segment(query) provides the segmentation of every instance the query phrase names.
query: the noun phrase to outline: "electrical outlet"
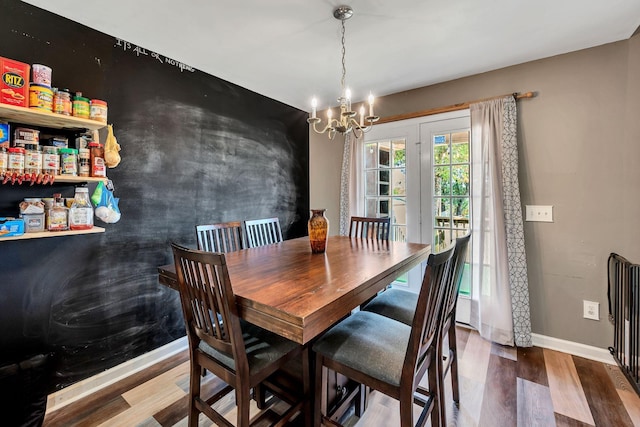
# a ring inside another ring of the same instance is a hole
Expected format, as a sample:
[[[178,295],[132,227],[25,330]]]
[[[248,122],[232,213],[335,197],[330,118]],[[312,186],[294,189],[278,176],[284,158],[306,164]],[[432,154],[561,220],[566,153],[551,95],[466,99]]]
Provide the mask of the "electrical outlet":
[[[525,214],[526,212],[525,220],[532,222],[553,222],[553,206],[530,205],[526,205]]]
[[[599,304],[600,303],[591,301],[583,300],[583,317],[587,319],[597,320],[601,320],[599,318]]]

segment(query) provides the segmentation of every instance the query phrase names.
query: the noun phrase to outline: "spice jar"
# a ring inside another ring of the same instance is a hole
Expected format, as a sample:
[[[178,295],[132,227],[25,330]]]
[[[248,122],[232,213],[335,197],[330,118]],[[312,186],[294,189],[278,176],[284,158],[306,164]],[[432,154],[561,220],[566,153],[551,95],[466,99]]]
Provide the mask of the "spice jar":
[[[77,158],[78,150],[70,148],[59,148],[60,156],[60,175],[68,175],[77,176]]]
[[[106,177],[106,168],[104,160],[104,145],[98,142],[91,142],[88,144],[90,151],[91,175],[93,177]]]
[[[25,144],[24,167],[24,174],[40,174],[42,170],[42,155],[39,150],[39,146],[36,144]]]
[[[5,147],[0,147],[0,174],[2,174],[6,173],[8,165],[8,155]]]
[[[84,230],[93,228],[93,208],[90,201],[87,187],[77,187],[75,191],[74,201],[69,210],[69,228],[72,230]]]
[[[56,113],[66,115],[68,116],[72,114],[72,110],[71,95],[68,89],[59,89],[54,93],[53,108],[53,112]]]
[[[60,166],[60,158],[58,152],[58,148],[53,146],[44,146],[43,149],[43,156],[42,169],[43,173],[51,175],[58,175]]]
[[[12,147],[8,149],[8,163],[7,172],[20,174],[24,174],[24,159],[25,149],[21,147]]]
[[[79,166],[78,171],[79,176],[87,177],[90,176],[90,149],[86,148],[81,148],[77,151],[79,152],[78,157],[78,162]]]

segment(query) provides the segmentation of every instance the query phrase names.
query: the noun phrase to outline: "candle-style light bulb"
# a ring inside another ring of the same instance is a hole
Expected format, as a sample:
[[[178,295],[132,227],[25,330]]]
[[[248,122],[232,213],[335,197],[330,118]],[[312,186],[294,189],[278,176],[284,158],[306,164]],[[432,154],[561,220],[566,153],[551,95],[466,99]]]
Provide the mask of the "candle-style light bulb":
[[[316,117],[317,99],[314,97],[311,102],[312,108],[312,118],[316,118]]]
[[[348,87],[345,91],[345,98],[348,100],[352,99],[351,98],[351,91]]]
[[[327,117],[330,122],[332,118],[332,111],[333,110],[329,109],[327,111]]]
[[[368,97],[369,107],[369,116],[373,116],[373,110],[374,98],[372,94],[370,93]]]
[[[363,103],[360,107],[359,111],[360,113],[360,125],[362,128],[364,124],[364,120],[365,108]]]

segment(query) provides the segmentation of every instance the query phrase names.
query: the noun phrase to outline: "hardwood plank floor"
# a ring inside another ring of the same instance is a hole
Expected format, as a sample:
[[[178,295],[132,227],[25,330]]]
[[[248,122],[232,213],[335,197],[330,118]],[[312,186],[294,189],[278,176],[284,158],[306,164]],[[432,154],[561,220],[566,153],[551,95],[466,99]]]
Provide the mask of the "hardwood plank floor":
[[[447,398],[447,426],[469,427],[550,426],[640,427],[640,400],[617,367],[542,348],[511,349],[486,342],[474,331],[458,327],[458,342],[461,398],[459,409],[452,403],[450,378],[444,378]],[[188,355],[185,351],[98,392],[46,415],[44,426],[141,426],[181,427],[187,425]],[[398,402],[375,391],[370,394],[368,409],[360,420],[353,415],[344,422],[347,427],[380,427],[399,426]],[[232,393],[216,405],[230,421],[235,422],[235,410],[234,397]],[[203,386],[212,392],[224,384],[209,373]],[[211,426],[211,422],[201,416],[200,427]],[[251,415],[260,412],[253,404]]]

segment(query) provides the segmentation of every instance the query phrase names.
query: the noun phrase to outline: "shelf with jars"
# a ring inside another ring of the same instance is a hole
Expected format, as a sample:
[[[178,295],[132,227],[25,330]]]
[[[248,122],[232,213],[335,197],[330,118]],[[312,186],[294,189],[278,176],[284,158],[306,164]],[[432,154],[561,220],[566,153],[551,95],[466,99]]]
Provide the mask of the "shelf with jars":
[[[105,228],[99,227],[94,226],[93,228],[84,230],[76,230],[54,231],[48,231],[25,233],[18,236],[0,237],[0,242],[9,241],[44,238],[55,237],[68,236],[73,235],[90,234],[103,233],[106,231]]]
[[[76,117],[35,109],[4,104],[0,103],[0,118],[8,121],[33,125],[56,129],[79,129],[98,130],[105,127],[105,123],[101,121]]]

